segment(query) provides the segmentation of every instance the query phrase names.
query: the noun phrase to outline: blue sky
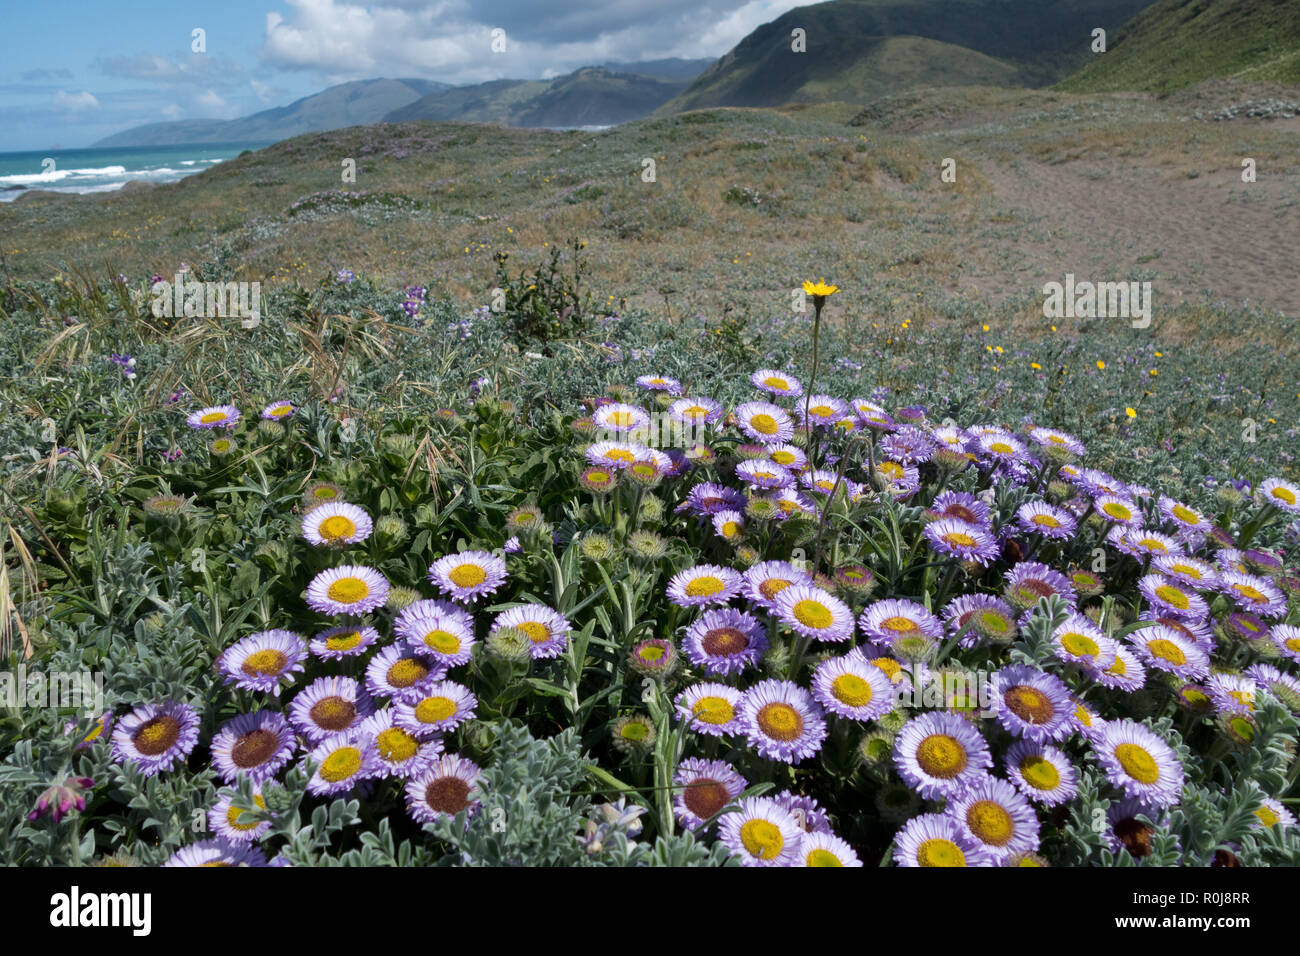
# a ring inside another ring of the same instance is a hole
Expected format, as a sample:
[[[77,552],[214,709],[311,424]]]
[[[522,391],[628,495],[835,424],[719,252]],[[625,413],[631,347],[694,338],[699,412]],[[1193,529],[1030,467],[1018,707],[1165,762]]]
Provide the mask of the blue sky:
[[[154,0],[59,0],[38,3],[6,0],[0,42],[0,150],[33,150],[80,147],[132,126],[175,119],[232,118],[288,103],[334,83],[370,77],[421,77],[455,83],[555,75],[592,63],[680,57],[717,57],[757,26],[801,4],[779,0],[387,0],[379,4],[337,0],[233,0],[185,2]],[[506,52],[492,53],[493,30],[504,30]],[[192,30],[203,28],[206,52],[193,52]]]

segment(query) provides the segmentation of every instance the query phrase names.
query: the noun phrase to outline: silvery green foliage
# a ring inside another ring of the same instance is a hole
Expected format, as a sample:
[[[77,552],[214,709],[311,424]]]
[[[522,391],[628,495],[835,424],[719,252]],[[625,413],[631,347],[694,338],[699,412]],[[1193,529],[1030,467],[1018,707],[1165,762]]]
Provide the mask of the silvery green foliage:
[[[706,866],[726,865],[729,856],[724,847],[706,848],[688,834],[659,839],[653,847],[630,839],[624,829],[612,828],[599,846],[584,846],[581,836],[592,801],[585,791],[585,762],[571,728],[547,740],[535,740],[524,728],[514,724],[502,726],[495,749],[496,758],[479,779],[481,809],[470,818],[466,813],[425,826],[425,830],[452,850],[439,865],[492,866],[632,866],[641,865]]]

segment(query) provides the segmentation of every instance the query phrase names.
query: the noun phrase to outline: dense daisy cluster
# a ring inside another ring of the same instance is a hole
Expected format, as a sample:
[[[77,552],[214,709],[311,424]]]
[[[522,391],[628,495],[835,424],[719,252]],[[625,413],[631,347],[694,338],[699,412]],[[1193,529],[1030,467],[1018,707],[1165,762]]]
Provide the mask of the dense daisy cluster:
[[[210,833],[173,854],[166,865],[285,865],[268,789],[294,780],[319,807],[343,797],[393,809],[408,834],[455,820],[483,824],[483,772],[498,765],[475,725],[518,717],[536,733],[574,725],[590,755],[592,792],[626,799],[661,835],[677,828],[751,866],[1047,866],[1105,852],[1177,859],[1179,814],[1235,793],[1261,834],[1288,833],[1295,823],[1284,773],[1237,780],[1229,760],[1251,768],[1290,762],[1300,701],[1300,576],[1280,530],[1300,517],[1300,488],[1276,477],[1210,506],[1176,499],[1093,467],[1079,438],[1032,420],[961,425],[919,406],[883,407],[880,394],[838,396],[777,368],[759,368],[724,401],[653,370],[595,399],[571,426],[541,487],[498,501],[499,483],[475,488],[481,511],[454,537],[439,536],[433,507],[416,513],[417,541],[387,487],[374,495],[329,471],[301,479],[280,536],[257,553],[294,570],[292,592],[211,656],[212,693],[139,700],[103,715],[78,747],[102,746],[132,779],[208,771],[221,789],[205,808]],[[209,436],[212,462],[228,461],[242,417],[236,405],[214,405],[187,414],[187,425]],[[292,432],[313,414],[281,399],[244,424],[266,439]],[[142,502],[160,534],[202,508],[201,497],[161,493]],[[43,805],[82,808],[93,779],[65,777]],[[1242,835],[1211,848],[1235,861]],[[410,457],[415,445],[399,435],[387,446]],[[463,420],[450,410],[439,418],[451,434]]]
[[[475,715],[478,698],[453,672],[468,664],[477,641],[473,602],[498,588],[508,577],[504,560],[488,552],[468,551],[439,558],[428,570],[428,579],[446,598],[415,598],[400,608],[386,626],[373,615],[387,606],[392,589],[382,573],[365,565],[341,564],[321,570],[306,584],[305,605],[329,624],[312,638],[281,628],[258,631],[236,641],[218,656],[215,666],[224,683],[244,692],[237,698],[246,710],[221,723],[207,743],[209,765],[223,783],[234,786],[242,776],[253,782],[256,807],[266,810],[260,789],[295,762],[311,775],[306,792],[322,797],[374,791],[374,786],[392,786],[401,794],[410,818],[420,824],[477,812],[476,783],[481,769],[471,760],[447,750],[447,736]],[[200,742],[200,712],[184,701],[142,703],[124,716],[105,715],[96,738],[111,729],[113,758],[147,777],[181,768],[191,760]],[[271,828],[271,818],[236,807],[227,791],[208,812],[214,838],[181,849],[165,865],[284,865],[258,850],[258,842]],[[564,616],[542,604],[518,604],[493,616],[488,632],[521,634],[525,658],[550,659],[563,652],[571,626]],[[374,525],[366,509],[341,500],[341,489],[332,486],[302,517],[302,537],[312,546],[343,547],[366,539]]]
[[[655,487],[670,501],[684,536],[701,538],[700,559],[673,573],[663,588],[680,633],[659,640],[658,658],[685,656],[672,677],[659,676],[686,731],[686,758],[677,766],[674,808],[680,825],[717,836],[748,866],[862,865],[813,796],[828,772],[844,773],[843,752],[856,754],[849,772],[876,790],[879,814],[900,823],[889,854],[899,866],[1048,865],[1050,839],[1088,780],[1111,800],[1107,837],[1113,850],[1145,856],[1153,823],[1183,800],[1190,741],[1209,739],[1216,750],[1254,740],[1261,693],[1300,713],[1300,632],[1291,609],[1300,581],[1283,554],[1248,547],[1261,530],[1300,515],[1300,488],[1273,478],[1222,524],[1191,505],[1084,465],[1085,445],[1072,435],[1027,420],[1018,427],[933,421],[922,407],[890,411],[868,399],[814,393],[787,372],[760,368],[750,379],[761,396],[730,408],[671,379],[676,401],[638,406],[625,391],[597,402],[590,422],[621,433],[586,446],[584,460],[600,473],[599,500],[622,488]],[[675,418],[711,427],[703,446],[659,449],[644,441],[657,407]],[[1274,794],[1266,794],[1256,812],[1260,826],[1291,825]],[[800,781],[804,789],[759,796],[780,781]],[[1150,719],[1158,711],[1182,715],[1180,729]],[[647,391],[665,378],[648,374],[637,381]]]

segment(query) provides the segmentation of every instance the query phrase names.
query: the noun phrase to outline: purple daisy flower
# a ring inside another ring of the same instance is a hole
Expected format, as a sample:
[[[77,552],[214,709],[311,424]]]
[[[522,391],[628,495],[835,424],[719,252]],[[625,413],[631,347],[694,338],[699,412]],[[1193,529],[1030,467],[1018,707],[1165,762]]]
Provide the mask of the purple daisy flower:
[[[213,766],[220,778],[227,784],[235,784],[240,773],[244,773],[255,785],[271,779],[291,760],[297,748],[297,741],[288,721],[278,711],[262,710],[248,714],[240,714],[224,724],[211,741],[210,750]]]
[[[418,823],[431,823],[443,818],[454,817],[463,812],[472,817],[480,808],[477,783],[481,770],[474,762],[455,754],[444,754],[424,771],[408,781],[405,790],[408,814]]]
[[[112,749],[115,762],[133,764],[143,776],[152,776],[172,768],[175,764],[186,760],[198,742],[199,730],[199,715],[194,708],[182,702],[167,701],[161,703],[138,706],[117,721],[112,733]]]
[[[703,607],[725,604],[740,591],[741,576],[734,570],[716,565],[705,564],[691,567],[674,575],[667,585],[667,595],[672,602],[682,607]]]
[[[1040,743],[1062,739],[1072,732],[1070,716],[1072,708],[1069,689],[1059,678],[1027,666],[1013,665],[996,672],[991,681],[992,707],[1000,724],[1012,735]]]
[[[1111,782],[1128,796],[1159,807],[1171,806],[1179,802],[1184,780],[1184,769],[1174,750],[1148,727],[1131,720],[1122,719],[1108,722],[1092,738],[1093,750]]]
[[[378,771],[378,760],[372,740],[356,729],[328,737],[310,752],[309,759],[317,767],[307,785],[307,791],[314,795],[331,795],[350,792],[361,782],[373,776]]]
[[[923,532],[932,549],[939,554],[985,566],[998,557],[1000,549],[997,539],[989,532],[978,526],[952,518],[942,518],[926,525]]]
[[[971,723],[960,716],[944,711],[934,711],[915,717],[902,727],[894,741],[894,764],[900,775],[925,799],[938,799],[952,796],[989,769],[993,765],[987,743]]]
[[[680,824],[687,829],[699,829],[735,800],[746,789],[747,781],[732,766],[722,761],[697,758],[686,758],[679,763],[674,778],[674,810]]]
[[[484,596],[494,593],[506,579],[507,572],[504,560],[493,554],[483,551],[466,551],[441,557],[431,565],[428,572],[429,581],[457,601],[473,602]]]
[[[990,866],[994,863],[983,847],[948,815],[933,813],[919,815],[910,819],[894,837],[894,864],[900,867],[957,867]]]
[[[1035,810],[1022,794],[1009,782],[990,776],[984,776],[971,784],[951,799],[945,812],[971,837],[982,845],[991,858],[998,862],[1013,854],[1035,851],[1039,844],[1040,825]]]
[[[749,745],[766,758],[786,763],[797,763],[817,753],[828,732],[820,708],[808,692],[792,682],[770,679],[758,683],[746,692],[741,702],[739,715],[744,726]]]
[[[688,627],[683,643],[683,648],[689,661],[710,675],[723,676],[739,673],[748,667],[756,667],[769,645],[762,623],[751,615],[732,608],[706,610],[701,617]]]
[[[300,691],[290,703],[289,718],[295,728],[312,744],[337,735],[355,730],[366,717],[373,713],[374,707],[369,695],[351,678],[337,675],[319,678]]]
[[[247,690],[266,692],[278,697],[283,683],[292,683],[293,674],[302,672],[307,654],[306,643],[302,636],[284,629],[274,629],[255,633],[244,638],[222,652],[217,661],[217,668],[222,673],[225,682]]]

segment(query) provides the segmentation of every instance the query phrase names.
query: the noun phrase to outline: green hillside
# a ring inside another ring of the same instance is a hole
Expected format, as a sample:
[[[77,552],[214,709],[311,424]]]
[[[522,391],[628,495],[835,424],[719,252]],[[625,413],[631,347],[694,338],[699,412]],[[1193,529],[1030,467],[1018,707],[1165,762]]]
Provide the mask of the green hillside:
[[[1062,89],[1084,92],[1135,90],[1166,92],[1219,76],[1254,82],[1300,83],[1300,0],[1160,0],[1134,18],[1113,41],[1108,52],[1098,56],[1059,85]]]
[[[664,113],[715,106],[773,106],[790,102],[857,101],[916,87],[963,85],[1046,85],[1061,79],[1085,60],[1093,27],[1117,28],[1151,0],[835,0],[792,10],[753,31],[660,112]],[[795,29],[805,30],[806,53],[794,53],[790,36]]]

